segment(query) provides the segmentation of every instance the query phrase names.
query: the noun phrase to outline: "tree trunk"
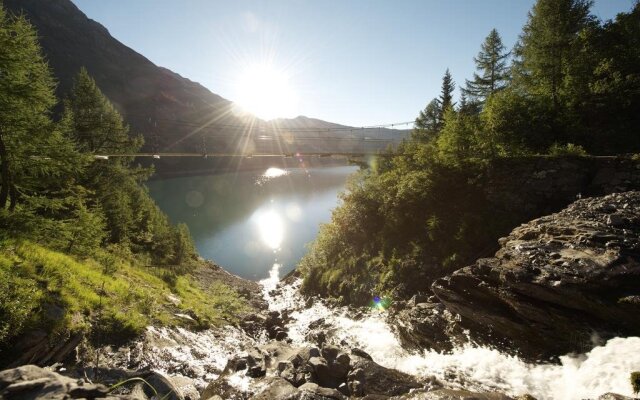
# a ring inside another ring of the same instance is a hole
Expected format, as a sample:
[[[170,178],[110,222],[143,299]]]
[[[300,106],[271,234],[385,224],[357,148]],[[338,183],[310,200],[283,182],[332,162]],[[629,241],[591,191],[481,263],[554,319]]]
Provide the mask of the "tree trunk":
[[[0,169],[0,178],[2,184],[0,188],[0,208],[5,208],[10,195],[12,197],[11,208],[15,207],[15,188],[13,187],[13,183],[11,175],[10,164],[8,156],[6,147],[1,133],[0,136],[0,158],[1,162]]]

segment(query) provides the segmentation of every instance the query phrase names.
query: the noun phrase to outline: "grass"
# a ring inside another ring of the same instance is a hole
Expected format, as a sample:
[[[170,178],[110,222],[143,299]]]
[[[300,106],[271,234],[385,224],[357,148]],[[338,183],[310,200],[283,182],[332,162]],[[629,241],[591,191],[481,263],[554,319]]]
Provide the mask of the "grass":
[[[136,265],[129,261],[120,259],[116,270],[106,275],[104,265],[93,259],[78,259],[46,248],[28,241],[12,241],[0,243],[0,348],[10,349],[12,341],[29,330],[40,329],[51,335],[58,333],[85,332],[94,343],[117,343],[134,337],[142,332],[147,325],[166,326],[195,326],[202,328],[235,321],[238,316],[249,309],[247,302],[230,287],[220,283],[204,290],[198,287],[191,276],[181,275],[174,279],[173,284],[169,284],[162,277],[167,270]],[[196,322],[175,315],[180,313],[190,315]]]

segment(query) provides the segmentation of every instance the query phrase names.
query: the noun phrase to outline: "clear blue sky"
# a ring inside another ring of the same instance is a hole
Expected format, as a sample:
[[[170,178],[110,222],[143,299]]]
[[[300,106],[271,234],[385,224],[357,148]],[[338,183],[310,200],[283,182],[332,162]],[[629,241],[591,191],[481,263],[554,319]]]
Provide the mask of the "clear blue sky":
[[[534,0],[283,0],[279,1],[147,0],[72,0],[90,18],[102,23],[113,36],[157,64],[202,84],[214,92],[230,100],[237,96],[238,73],[249,64],[270,61],[278,68],[285,69],[298,99],[295,114],[356,126],[413,120],[429,100],[438,94],[442,75],[448,66],[458,86],[474,72],[473,58],[488,32],[496,27],[508,48],[514,45]],[[609,19],[633,6],[633,0],[596,0],[592,13],[602,19]]]

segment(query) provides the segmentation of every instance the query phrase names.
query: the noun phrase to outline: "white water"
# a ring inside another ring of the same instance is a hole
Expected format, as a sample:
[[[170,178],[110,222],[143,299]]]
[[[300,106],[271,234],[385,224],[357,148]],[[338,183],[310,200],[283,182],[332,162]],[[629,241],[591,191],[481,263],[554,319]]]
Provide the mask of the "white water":
[[[372,310],[357,320],[349,317],[348,310],[331,308],[318,300],[308,309],[298,292],[300,281],[288,286],[284,286],[275,297],[268,293],[277,286],[277,266],[274,266],[270,278],[262,281],[264,292],[272,310],[280,311],[288,309],[292,318],[289,328],[289,336],[295,344],[308,344],[304,336],[309,332],[308,324],[323,317],[328,326],[327,335],[335,343],[346,342],[350,348],[357,347],[369,353],[375,361],[386,367],[393,368],[420,377],[435,376],[442,382],[452,387],[483,391],[498,391],[514,396],[528,393],[540,400],[554,399],[575,400],[597,397],[609,391],[633,397],[629,377],[631,372],[640,370],[640,337],[610,339],[604,346],[600,346],[583,355],[569,355],[561,357],[561,364],[528,364],[516,357],[510,356],[490,348],[468,345],[446,354],[429,351],[419,354],[410,353],[403,349],[387,323],[383,312]]]

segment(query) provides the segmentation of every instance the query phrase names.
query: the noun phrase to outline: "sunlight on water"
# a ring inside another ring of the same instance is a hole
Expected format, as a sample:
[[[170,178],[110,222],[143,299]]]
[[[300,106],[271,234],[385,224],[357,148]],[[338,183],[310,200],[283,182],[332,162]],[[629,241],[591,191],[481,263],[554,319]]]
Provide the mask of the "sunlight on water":
[[[583,355],[561,357],[561,365],[539,364],[529,364],[514,356],[510,356],[490,348],[468,345],[445,354],[429,351],[419,354],[405,351],[385,320],[385,314],[371,309],[359,318],[352,318],[353,313],[344,308],[332,308],[317,300],[311,307],[306,307],[305,302],[298,293],[300,281],[282,288],[276,297],[269,294],[277,281],[273,275],[262,282],[265,287],[265,295],[272,310],[291,309],[292,322],[288,325],[289,335],[295,344],[308,344],[305,337],[309,332],[309,324],[323,317],[326,326],[324,330],[328,338],[335,343],[343,343],[352,348],[357,347],[367,352],[381,365],[419,376],[435,376],[449,386],[483,391],[501,391],[514,396],[528,393],[540,400],[563,399],[567,400],[593,398],[611,391],[632,397],[629,375],[632,371],[640,370],[640,337],[615,338]]]
[[[275,167],[270,167],[261,175],[257,178],[256,182],[258,185],[262,185],[268,182],[273,179],[278,178],[289,175],[291,173],[288,170]]]
[[[288,174],[288,171],[287,171],[283,169],[274,167],[269,167],[262,176],[266,178],[273,178],[282,176]]]
[[[276,250],[281,246],[284,236],[284,223],[282,218],[279,213],[272,209],[269,210],[256,212],[252,218],[256,225],[262,242],[271,249]]]

